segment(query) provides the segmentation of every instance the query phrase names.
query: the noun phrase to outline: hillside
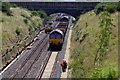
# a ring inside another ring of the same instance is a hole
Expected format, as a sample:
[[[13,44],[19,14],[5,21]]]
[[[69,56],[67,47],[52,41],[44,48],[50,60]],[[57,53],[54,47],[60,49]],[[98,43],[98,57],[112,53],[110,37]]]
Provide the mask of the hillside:
[[[12,8],[14,7],[10,8],[10,10],[12,14],[13,15],[7,15],[6,13],[2,12],[0,12],[1,15],[2,13],[2,16],[0,16],[0,24],[2,24],[2,35],[0,36],[2,39],[2,51],[3,59],[2,57],[3,65],[8,61],[17,55],[18,51],[19,49],[19,51],[27,44],[37,35],[39,31],[43,29],[43,27],[41,27],[42,23],[44,19],[45,18],[42,18],[38,15],[33,15],[35,14],[31,12],[33,11],[29,11],[29,10],[18,7],[14,8]]]
[[[110,36],[107,43],[108,43],[105,54],[102,55],[102,58],[98,58],[98,61],[95,62],[95,55],[100,53],[96,52],[98,51],[99,41],[100,43],[99,35],[103,33],[100,33],[101,29],[100,24],[100,15],[102,14],[97,15],[92,11],[91,11],[84,14],[80,15],[79,19],[76,23],[73,29],[72,36],[71,45],[71,49],[70,47],[71,54],[70,58],[71,60],[70,62],[69,69],[71,72],[71,77],[74,78],[106,78],[111,77],[111,75],[115,77],[119,74],[117,74],[118,70],[118,12],[117,12],[110,14],[110,19],[114,19],[112,20],[112,24],[115,26],[111,26],[110,31],[111,31]]]
[[[3,45],[3,49],[5,49],[10,46],[14,44],[17,40],[16,36],[17,38],[15,31],[17,27],[20,29],[21,29],[21,36],[20,34],[21,38],[28,36],[29,36],[29,29],[30,25],[32,25],[33,20],[35,24],[36,22],[35,26],[38,26],[38,24],[42,23],[42,19],[38,16],[37,17],[35,16],[32,17],[30,16],[31,12],[27,10],[18,8],[14,8],[12,9],[11,10],[13,14],[13,16],[7,16],[4,12],[2,15],[2,22],[3,20],[2,25],[3,31],[2,29],[3,32],[2,37]],[[26,17],[30,17],[31,20],[30,21],[29,19],[27,24],[23,21],[28,19],[24,18]]]

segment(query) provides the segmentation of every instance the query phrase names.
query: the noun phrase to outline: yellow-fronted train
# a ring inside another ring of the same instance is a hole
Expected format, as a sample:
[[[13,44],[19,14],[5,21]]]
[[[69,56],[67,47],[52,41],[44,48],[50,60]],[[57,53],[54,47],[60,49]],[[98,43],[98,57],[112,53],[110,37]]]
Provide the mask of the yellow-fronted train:
[[[52,31],[51,30],[49,37],[49,46],[51,50],[59,50],[63,47],[62,46],[64,39],[64,34],[61,30],[57,29],[56,29]]]
[[[64,39],[67,29],[69,23],[69,19],[65,17],[63,17],[60,21],[60,22],[56,28],[55,30],[54,28],[54,30],[50,32],[49,37],[49,48],[52,50],[61,50],[62,48],[62,44],[63,46]]]

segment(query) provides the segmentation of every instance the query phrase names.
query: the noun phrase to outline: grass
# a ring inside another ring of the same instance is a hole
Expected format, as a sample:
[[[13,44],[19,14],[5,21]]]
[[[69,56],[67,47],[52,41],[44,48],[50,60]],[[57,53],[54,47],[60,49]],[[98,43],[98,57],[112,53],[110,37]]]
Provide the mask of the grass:
[[[38,16],[36,17],[32,16],[34,17],[30,17],[31,12],[27,10],[19,8],[12,8],[11,10],[13,14],[13,16],[7,16],[7,15],[3,13],[2,17],[4,21],[3,23],[2,21],[2,26],[3,30],[2,28],[3,34],[2,32],[3,36],[2,34],[3,48],[3,50],[8,48],[10,48],[5,46],[10,46],[14,45],[17,40],[17,39],[16,36],[17,38],[15,31],[18,26],[21,30],[21,38],[25,37],[30,34],[27,33],[29,33],[28,29],[31,24],[32,26],[32,22],[35,22],[36,25],[34,26],[38,26],[39,23],[42,23],[42,19]],[[31,20],[28,20],[29,24],[28,25],[24,23],[24,19],[26,18],[20,15],[23,14],[23,13],[31,18]]]
[[[97,39],[97,35],[98,36],[100,30],[99,25],[99,15],[94,15],[96,14],[92,11],[86,13],[82,15],[81,15],[77,23],[76,23],[74,28],[73,29],[71,43],[72,41],[71,46],[71,54],[70,58],[71,58],[69,69],[73,70],[72,71],[72,73],[71,77],[74,78],[90,78],[90,76],[94,70],[96,66],[94,66],[94,61],[95,53],[97,53],[97,48],[96,48],[97,46],[95,42],[100,40]],[[113,14],[111,14],[111,18],[113,19],[112,23],[117,27],[112,27],[112,31],[111,38],[109,44],[109,49],[105,58],[102,64],[102,68],[104,69],[105,68],[109,68],[109,66],[111,66],[117,68],[114,66],[118,66],[118,46],[117,48],[118,44],[118,12],[117,12]]]
[[[12,11],[13,16],[7,16],[5,13],[1,12],[0,13],[1,14],[3,15],[1,16],[0,17],[0,24],[2,24],[2,28],[0,28],[0,31],[1,29],[2,33],[0,33],[1,34],[0,37],[2,40],[2,45],[1,43],[2,47],[2,54],[4,54],[5,53],[7,49],[11,49],[11,47],[15,46],[18,39],[17,35],[15,31],[16,31],[16,28],[19,28],[20,29],[20,33],[19,38],[21,41],[20,43],[25,42],[19,46],[22,48],[27,42],[31,42],[30,41],[34,36],[35,38],[35,34],[39,31],[35,31],[31,32],[33,33],[33,35],[29,35],[29,28],[31,25],[34,31],[34,27],[36,27],[40,25],[41,23],[42,25],[42,23],[44,19],[43,19],[38,16],[32,16],[31,18],[31,11],[29,11],[29,10],[17,7],[18,8],[13,8],[9,9]],[[26,41],[23,39],[27,37],[30,37],[30,40],[26,40]],[[13,53],[12,51],[11,55],[15,55],[16,54],[15,52]],[[27,20],[27,24],[23,21],[26,19]],[[0,54],[1,56],[1,52]]]

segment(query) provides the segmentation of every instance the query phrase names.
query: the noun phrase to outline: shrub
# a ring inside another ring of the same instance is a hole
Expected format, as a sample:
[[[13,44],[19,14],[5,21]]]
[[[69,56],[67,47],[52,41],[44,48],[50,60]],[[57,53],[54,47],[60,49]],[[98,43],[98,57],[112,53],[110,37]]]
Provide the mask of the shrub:
[[[10,10],[10,4],[6,2],[3,2],[2,5],[2,12],[6,12]]]
[[[120,2],[119,2],[117,7],[117,11],[120,11]]]
[[[38,14],[38,12],[37,11],[33,11],[31,12],[32,16],[37,16]]]
[[[8,11],[7,14],[9,16],[13,16],[12,12],[10,11]]]
[[[105,10],[109,12],[110,13],[115,13],[113,12],[117,11],[118,3],[106,3],[106,5]],[[111,6],[111,4],[112,4],[112,5]]]
[[[116,78],[118,74],[117,75],[117,70],[116,69],[111,67],[111,68],[104,69],[102,68],[96,68],[94,72],[92,73],[91,77],[94,78],[99,78],[99,80],[102,80],[104,78],[108,79],[112,78],[110,79],[115,78]]]
[[[46,18],[47,16],[48,15],[44,12],[46,11],[40,10],[39,9],[38,14],[41,18]]]
[[[98,14],[103,11],[104,11],[105,4],[101,3],[97,4],[97,5],[94,10],[96,14]]]
[[[119,10],[119,6],[117,5],[120,3],[115,2],[111,2],[107,3],[103,2],[105,3],[101,3],[97,4],[97,5],[94,10],[95,13],[98,14],[103,11],[106,11],[110,13],[114,13],[115,11]],[[111,6],[111,4],[112,4],[112,5]]]
[[[12,7],[16,8],[18,6],[15,4],[11,4],[11,8]]]
[[[15,31],[18,37],[20,34],[20,28],[18,26]]]
[[[28,20],[26,19],[24,19],[25,24],[29,23],[28,22]]]
[[[3,2],[2,5],[2,12],[8,13],[7,14],[8,16],[12,16],[12,12],[10,10],[11,4],[7,2]]]
[[[41,10],[37,11],[32,11],[31,16],[40,16],[42,18],[46,18],[47,17],[47,13],[46,15],[45,11]]]

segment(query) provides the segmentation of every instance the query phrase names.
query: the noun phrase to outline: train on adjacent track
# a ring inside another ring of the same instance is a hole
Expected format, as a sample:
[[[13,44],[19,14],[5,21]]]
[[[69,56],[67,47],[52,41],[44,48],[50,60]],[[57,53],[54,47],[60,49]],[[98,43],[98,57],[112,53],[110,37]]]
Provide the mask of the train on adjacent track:
[[[65,16],[61,18],[58,25],[56,26],[58,27],[54,27],[56,28],[52,30],[49,35],[49,46],[51,50],[61,50],[64,40],[65,35],[69,24],[69,17],[67,16]]]
[[[45,24],[45,33],[48,33],[52,31],[54,27],[53,24],[54,21],[49,21],[48,21],[46,26]]]

